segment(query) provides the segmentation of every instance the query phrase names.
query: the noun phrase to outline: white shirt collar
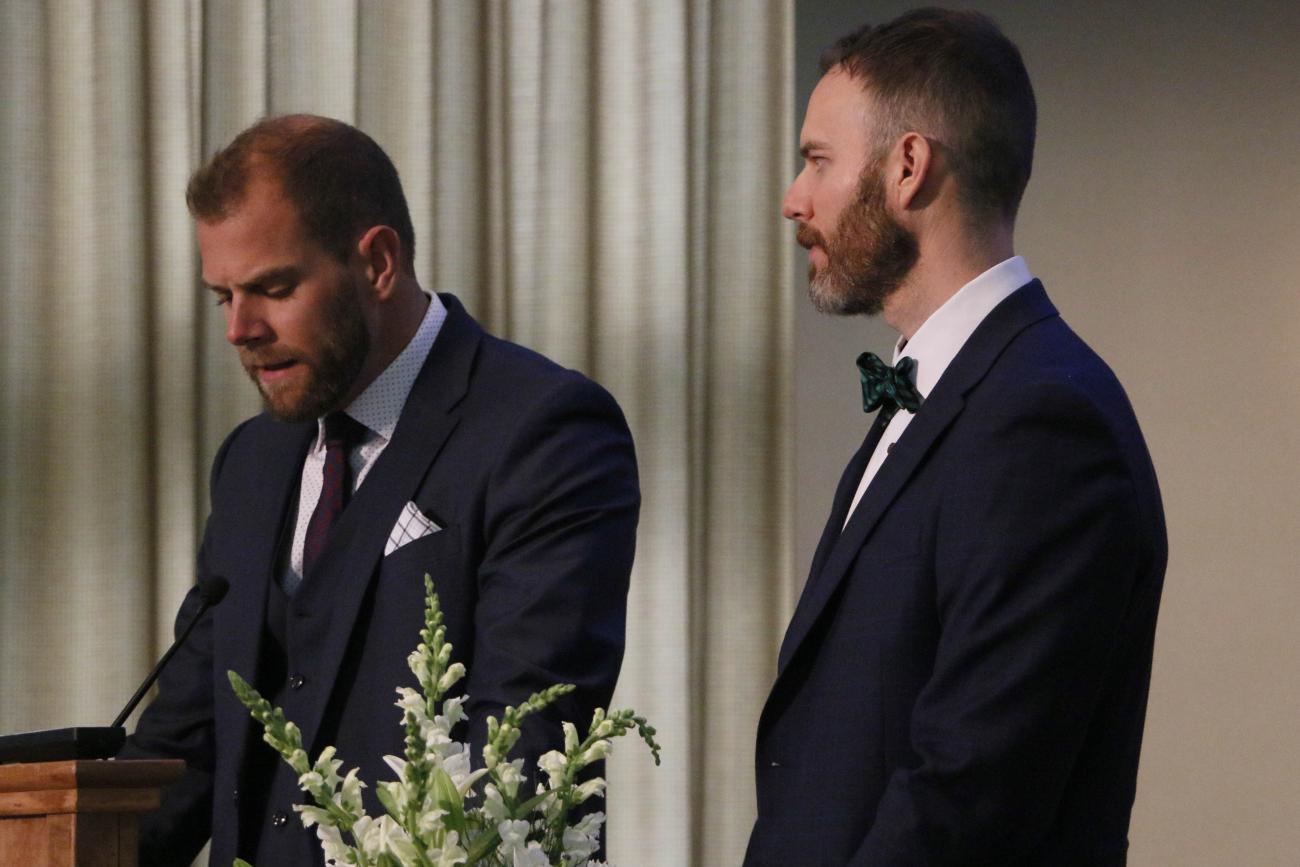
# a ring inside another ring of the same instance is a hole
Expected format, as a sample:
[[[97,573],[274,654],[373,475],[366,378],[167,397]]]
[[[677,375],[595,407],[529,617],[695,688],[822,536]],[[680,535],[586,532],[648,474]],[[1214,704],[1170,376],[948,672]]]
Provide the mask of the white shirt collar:
[[[895,346],[893,361],[895,365],[903,357],[912,357],[916,362],[915,385],[922,396],[928,396],[952,360],[984,318],[1002,301],[1016,290],[1033,279],[1023,257],[1014,256],[990,268],[965,285],[930,316],[907,342],[901,336]]]
[[[345,410],[347,414],[373,432],[386,443],[391,438],[415,380],[423,366],[447,316],[447,310],[436,294],[432,294],[425,314],[415,334],[406,346],[390,364]],[[319,420],[318,445],[324,441],[324,421]]]

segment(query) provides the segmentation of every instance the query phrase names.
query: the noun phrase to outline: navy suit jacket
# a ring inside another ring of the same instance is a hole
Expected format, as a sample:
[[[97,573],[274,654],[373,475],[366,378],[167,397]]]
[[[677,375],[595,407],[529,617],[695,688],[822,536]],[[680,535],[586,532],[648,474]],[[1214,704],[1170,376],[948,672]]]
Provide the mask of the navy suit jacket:
[[[595,707],[608,704],[622,660],[626,598],[640,501],[632,442],[623,416],[612,398],[596,384],[523,348],[486,335],[452,296],[442,296],[449,312],[388,445],[335,525],[318,566],[288,602],[286,681],[274,685],[287,716],[298,724],[310,757],[329,744],[370,783],[394,778],[381,756],[403,754],[396,686],[418,687],[405,659],[417,644],[423,616],[423,574],[434,577],[455,658],[467,665],[471,741],[479,758],[486,718],[554,683],[575,683],[578,689],[526,726],[516,754],[535,756],[561,742],[560,720],[586,725]],[[275,579],[286,521],[316,424],[282,424],[263,414],[240,425],[221,447],[212,468],[212,508],[199,555],[199,574],[224,576],[231,585],[225,600],[208,615],[162,677],[158,699],[146,710],[124,756],[179,756],[188,762],[187,776],[164,795],[164,807],[142,823],[142,863],[187,865],[211,833],[213,865],[227,865],[261,835],[257,867],[320,863],[319,844],[290,807],[304,801],[290,769],[268,749],[227,683],[227,669],[253,680],[258,674],[270,585]],[[443,529],[384,555],[388,534],[409,500]],[[199,603],[193,591],[181,607],[177,627],[187,622]],[[371,815],[383,812],[369,789]]]
[[[758,814],[745,861],[746,867],[844,865],[1123,865],[1167,547],[1155,473],[1129,402],[1111,371],[1063,322],[1036,280],[1009,296],[982,322],[949,366],[893,448],[841,533],[850,502],[883,426],[877,422],[840,481],[825,532],[779,654],[778,675],[760,719],[756,750]]]

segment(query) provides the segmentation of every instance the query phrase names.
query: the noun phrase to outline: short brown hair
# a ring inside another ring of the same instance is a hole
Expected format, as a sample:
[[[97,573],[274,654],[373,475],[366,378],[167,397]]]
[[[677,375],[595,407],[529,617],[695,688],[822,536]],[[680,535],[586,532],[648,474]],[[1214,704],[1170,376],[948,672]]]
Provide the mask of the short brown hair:
[[[973,216],[1014,218],[1031,172],[1036,128],[1036,101],[1019,51],[992,19],[978,12],[930,8],[914,10],[880,26],[867,25],[839,40],[823,53],[820,66],[824,74],[838,67],[865,86],[881,111],[881,150],[910,130],[937,138],[948,151],[962,200]]]
[[[387,225],[396,232],[403,246],[403,267],[413,274],[415,235],[409,211],[395,166],[379,145],[365,133],[341,121],[312,115],[298,114],[264,118],[245,130],[198,169],[189,181],[186,197],[189,210],[197,220],[220,220],[242,201],[254,172],[267,170],[279,182],[287,198],[293,203],[309,236],[345,263],[359,235],[373,225]]]

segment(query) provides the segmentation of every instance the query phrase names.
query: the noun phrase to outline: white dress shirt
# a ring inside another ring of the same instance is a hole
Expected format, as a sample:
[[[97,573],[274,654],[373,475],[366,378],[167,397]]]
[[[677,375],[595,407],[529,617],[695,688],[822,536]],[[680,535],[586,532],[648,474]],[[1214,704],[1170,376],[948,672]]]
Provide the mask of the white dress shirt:
[[[344,411],[367,429],[359,445],[350,450],[348,457],[352,481],[352,493],[357,490],[391,439],[410,391],[447,316],[446,308],[436,295],[432,295],[426,312],[414,336],[398,356]],[[302,580],[304,547],[307,528],[320,496],[323,485],[323,472],[326,453],[324,421],[319,419],[317,436],[308,452],[303,464],[294,536],[290,556],[281,574],[281,585],[291,592]]]
[[[911,357],[916,361],[915,384],[923,399],[929,395],[952,360],[986,316],[1002,301],[1016,290],[1033,279],[1022,257],[1016,256],[995,265],[966,284],[927,319],[909,341],[900,337],[896,344],[893,359],[895,365],[904,357]],[[913,418],[913,412],[900,408],[889,422],[866,467],[845,520],[845,526],[889,453]]]

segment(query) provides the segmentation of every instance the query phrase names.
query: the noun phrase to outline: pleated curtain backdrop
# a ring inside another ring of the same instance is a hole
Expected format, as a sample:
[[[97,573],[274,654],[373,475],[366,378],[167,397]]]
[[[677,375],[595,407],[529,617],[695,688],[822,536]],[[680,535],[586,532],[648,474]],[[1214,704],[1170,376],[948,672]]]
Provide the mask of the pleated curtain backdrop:
[[[489,329],[590,374],[612,391],[629,417],[639,456],[644,503],[629,608],[628,651],[615,703],[645,712],[659,728],[666,762],[657,769],[635,743],[622,743],[609,764],[612,859],[625,867],[738,864],[753,815],[753,733],[792,601],[790,417],[791,350],[790,239],[777,211],[792,165],[792,12],[789,0],[588,2],[353,2],[8,0],[0,6],[0,317],[0,731],[108,721],[168,641],[176,605],[191,581],[211,457],[226,432],[259,406],[201,289],[183,185],[198,161],[260,115],[308,110],[357,123],[388,149],[402,174],[417,230],[417,271],[425,288],[456,293]]]

